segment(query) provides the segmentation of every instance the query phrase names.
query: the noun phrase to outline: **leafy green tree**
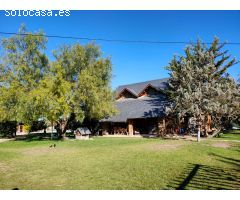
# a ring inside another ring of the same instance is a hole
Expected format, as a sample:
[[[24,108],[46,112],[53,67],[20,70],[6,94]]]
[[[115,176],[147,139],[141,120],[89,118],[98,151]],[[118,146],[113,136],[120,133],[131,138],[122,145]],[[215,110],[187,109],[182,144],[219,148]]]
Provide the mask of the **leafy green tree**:
[[[111,72],[112,72],[111,62],[109,58],[103,58],[99,47],[92,43],[85,46],[82,46],[78,43],[71,46],[62,46],[56,51],[54,53],[56,60],[51,68],[51,72],[52,76],[56,76],[56,72],[62,71],[62,77],[63,81],[69,84],[69,88],[67,92],[68,101],[63,101],[68,103],[66,107],[65,105],[67,115],[61,117],[61,119],[58,124],[58,129],[61,134],[65,133],[67,127],[69,122],[69,118],[72,113],[79,121],[83,121],[85,119],[93,120],[98,120],[113,114],[116,112],[114,105],[114,101],[113,94],[111,90],[110,83],[112,76]],[[55,69],[57,65],[59,68]]]
[[[28,104],[26,108],[28,111],[24,117],[25,119],[28,118],[28,114],[31,117],[36,116],[35,120],[41,118],[48,122],[53,126],[61,123],[61,118],[68,118],[69,113],[71,113],[71,107],[70,105],[72,101],[71,87],[71,83],[63,79],[63,69],[58,65],[54,66],[55,70],[56,68],[56,73],[52,74],[50,73],[45,76],[39,83],[38,87],[33,90],[29,93]],[[61,132],[60,133],[64,132],[61,128]],[[32,107],[32,110],[28,109]]]
[[[212,115],[215,125],[219,128],[221,127],[224,118],[232,118],[236,116],[234,109],[239,105],[239,101],[234,100],[237,94],[237,86],[235,81],[230,76],[226,74],[226,70],[238,62],[234,58],[230,60],[230,55],[227,54],[227,51],[223,51],[224,44],[219,44],[219,41],[216,37],[209,47],[198,40],[197,44],[192,44],[185,49],[185,55],[178,58],[175,56],[167,68],[170,72],[169,91],[169,97],[173,100],[174,104],[172,111],[180,117],[191,116],[197,120],[199,128],[198,134],[200,138],[200,129],[202,123],[203,125],[206,115]]]
[[[7,121],[15,120],[19,122],[23,122],[28,123],[30,118],[25,118],[29,110],[32,108],[27,106],[30,105],[28,100],[30,92],[37,87],[39,82],[43,79],[44,75],[48,69],[48,60],[44,52],[45,50],[47,40],[43,36],[43,32],[41,31],[34,33],[28,33],[24,25],[22,25],[19,30],[19,34],[9,38],[3,39],[1,43],[1,50],[2,54],[0,58],[0,73],[1,71],[0,80],[0,120]]]
[[[110,58],[103,58],[102,53],[99,47],[93,43],[83,46],[79,44],[69,45],[63,45],[54,52],[55,60],[49,64],[48,59],[44,53],[46,42],[43,32],[38,32],[35,34],[26,32],[26,27],[22,26],[19,31],[18,35],[3,40],[1,46],[4,53],[1,57],[0,68],[0,120],[14,120],[29,124],[41,118],[55,125],[60,136],[65,133],[72,117],[75,116],[77,120],[82,121],[87,118],[97,120],[106,117],[115,113],[114,100],[110,85],[112,68]]]
[[[56,51],[54,53],[56,60],[51,65],[49,72],[39,83],[39,87],[32,91],[31,98],[29,101],[35,112],[37,111],[36,116],[42,116],[50,122],[55,125],[60,137],[64,134],[71,123],[71,116],[75,116],[77,120],[81,122],[85,119],[90,119],[98,120],[107,116],[114,114],[115,112],[113,95],[110,87],[111,75],[111,63],[109,59],[102,58],[100,50],[95,44],[89,44],[85,46],[81,46],[79,43],[72,46],[62,46]]]

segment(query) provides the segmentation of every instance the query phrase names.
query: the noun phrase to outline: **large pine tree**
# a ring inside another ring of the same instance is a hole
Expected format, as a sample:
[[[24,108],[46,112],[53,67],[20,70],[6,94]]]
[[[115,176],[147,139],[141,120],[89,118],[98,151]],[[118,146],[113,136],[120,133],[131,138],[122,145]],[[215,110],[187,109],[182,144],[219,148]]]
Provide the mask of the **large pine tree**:
[[[200,128],[203,123],[206,116],[211,115],[215,126],[220,129],[226,120],[230,120],[236,117],[237,113],[235,111],[239,104],[238,88],[236,82],[226,73],[227,69],[238,63],[235,58],[231,59],[231,57],[226,50],[223,50],[225,44],[220,44],[218,39],[216,37],[210,46],[207,45],[198,40],[196,44],[192,44],[186,47],[184,56],[177,57],[175,56],[167,68],[170,72],[169,91],[169,95],[175,104],[171,112],[175,114],[180,118],[186,116],[194,117],[198,121],[199,132],[201,131]]]

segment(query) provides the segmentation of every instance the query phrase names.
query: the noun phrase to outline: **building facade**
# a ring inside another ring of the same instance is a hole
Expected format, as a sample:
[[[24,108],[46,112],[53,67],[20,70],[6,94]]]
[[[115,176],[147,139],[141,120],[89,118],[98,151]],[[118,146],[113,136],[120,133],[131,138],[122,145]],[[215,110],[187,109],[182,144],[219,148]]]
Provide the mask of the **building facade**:
[[[103,135],[108,134],[132,135],[136,135],[138,134],[142,135],[147,134],[158,134],[162,131],[166,129],[166,110],[167,106],[170,106],[170,102],[164,92],[168,86],[168,79],[158,79],[160,80],[155,80],[132,84],[120,86],[116,89],[116,107],[119,113],[114,116],[101,120],[102,133]]]

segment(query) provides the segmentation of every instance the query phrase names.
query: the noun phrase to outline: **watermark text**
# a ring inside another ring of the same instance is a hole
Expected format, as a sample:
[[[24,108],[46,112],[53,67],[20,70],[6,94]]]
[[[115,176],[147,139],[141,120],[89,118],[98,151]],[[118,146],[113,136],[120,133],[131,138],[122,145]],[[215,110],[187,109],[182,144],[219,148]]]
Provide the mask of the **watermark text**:
[[[8,17],[35,17],[55,17],[59,16],[61,17],[70,16],[70,10],[4,10],[4,15]]]

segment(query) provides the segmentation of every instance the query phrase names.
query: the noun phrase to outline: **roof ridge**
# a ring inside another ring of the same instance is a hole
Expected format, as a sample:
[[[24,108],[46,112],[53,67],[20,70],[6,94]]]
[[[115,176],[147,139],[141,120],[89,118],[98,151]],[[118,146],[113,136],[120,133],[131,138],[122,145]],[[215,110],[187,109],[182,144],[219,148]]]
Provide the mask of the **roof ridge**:
[[[167,80],[171,77],[167,78],[164,78],[151,80],[147,81],[139,82],[128,84],[123,85],[119,85],[117,88],[123,87],[130,86],[138,84],[142,84],[154,81],[158,81],[162,80],[162,81]]]

